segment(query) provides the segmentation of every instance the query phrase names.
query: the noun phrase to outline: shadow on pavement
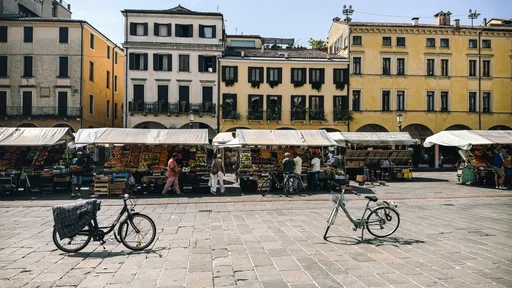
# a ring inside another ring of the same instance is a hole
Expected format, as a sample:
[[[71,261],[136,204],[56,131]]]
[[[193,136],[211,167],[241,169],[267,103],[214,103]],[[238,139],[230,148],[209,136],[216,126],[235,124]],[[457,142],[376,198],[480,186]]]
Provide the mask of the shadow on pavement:
[[[334,236],[328,236],[326,241],[333,244],[348,245],[353,245],[368,244],[378,246],[384,246],[388,245],[397,247],[401,246],[405,246],[418,244],[422,244],[427,243],[422,240],[402,238],[400,237],[375,238],[369,238],[362,240],[359,238],[354,237]],[[336,241],[331,239],[339,239]],[[372,237],[371,235],[367,237]]]
[[[79,252],[72,254],[68,254],[68,257],[85,258],[110,258],[129,255],[155,254],[159,256],[160,259],[164,256],[159,253],[161,251],[167,250],[167,248],[161,247],[162,248],[152,249],[148,249],[141,251],[134,251],[118,252],[114,252],[107,250],[95,251],[91,253],[92,252]]]
[[[445,179],[432,178],[420,177],[414,177],[412,181],[413,182],[450,182],[449,180]]]

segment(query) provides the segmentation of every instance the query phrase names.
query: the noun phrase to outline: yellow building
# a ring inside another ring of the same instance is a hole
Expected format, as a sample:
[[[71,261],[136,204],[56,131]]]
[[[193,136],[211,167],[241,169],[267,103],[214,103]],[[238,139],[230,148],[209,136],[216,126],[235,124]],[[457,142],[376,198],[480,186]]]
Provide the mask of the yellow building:
[[[71,127],[73,131],[89,127],[122,127],[122,107],[124,91],[124,52],[118,46],[85,21],[79,20],[55,18],[35,18],[0,18],[0,126],[9,127]]]
[[[441,12],[435,15],[435,24],[421,24],[418,18],[413,18],[411,23],[394,23],[342,22],[338,17],[333,20],[328,36],[328,48],[330,54],[350,57],[350,108],[354,118],[350,126],[350,131],[399,131],[396,114],[403,114],[402,131],[408,132],[415,138],[423,139],[437,132],[452,129],[512,129],[512,70],[511,66],[512,46],[512,26],[498,25],[499,19],[495,19],[486,25],[473,27],[460,25],[460,21],[456,20],[452,23],[450,19],[450,12]]]
[[[293,39],[278,39],[262,38],[258,36],[247,36],[237,35],[227,37],[228,47],[224,55],[220,60],[220,88],[221,102],[219,122],[220,131],[233,131],[239,129],[324,129],[335,131],[347,131],[347,120],[351,117],[348,108],[348,61],[345,57],[333,55],[330,56],[322,52],[308,49],[280,49],[272,48],[264,42],[279,42],[286,43]]]

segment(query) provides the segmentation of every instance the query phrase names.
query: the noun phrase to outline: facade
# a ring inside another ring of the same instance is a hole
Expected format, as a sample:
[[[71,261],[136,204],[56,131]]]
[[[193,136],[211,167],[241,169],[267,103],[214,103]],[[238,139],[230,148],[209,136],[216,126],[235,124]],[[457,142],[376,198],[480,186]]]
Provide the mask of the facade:
[[[348,60],[344,57],[326,54],[320,51],[304,49],[270,49],[264,48],[265,43],[260,36],[238,36],[227,37],[227,43],[234,44],[234,47],[228,47],[224,57],[220,59],[221,68],[219,71],[221,79],[220,88],[222,101],[219,121],[220,131],[236,131],[236,129],[325,129],[335,131],[347,131],[347,120],[351,117],[348,108]]]
[[[459,20],[451,21],[449,12],[435,14],[435,24],[421,24],[418,18],[413,18],[412,24],[402,23],[384,23],[344,22],[335,17],[329,32],[328,47],[330,54],[350,57],[350,107],[354,118],[350,126],[350,131],[399,131],[396,113],[401,113],[403,117],[402,130],[410,133],[413,138],[422,139],[440,131],[452,129],[510,129],[512,125],[512,69],[511,65],[512,47],[512,26],[496,25],[496,20],[485,26],[464,26],[459,24]]]
[[[32,17],[55,18],[61,18],[70,19],[72,14],[71,9],[71,5],[61,0],[2,0],[0,3],[0,15],[11,17]]]
[[[111,69],[111,75],[119,75],[122,80],[123,70],[122,50],[86,22],[78,20],[52,18],[6,18],[0,20],[0,126],[9,127],[70,127],[75,131],[86,127],[122,126],[121,107],[123,99],[123,85],[118,86],[118,93],[111,93],[115,90],[106,87],[106,70]],[[118,105],[117,122],[106,114],[107,99],[111,99],[111,110]],[[91,52],[87,50],[91,32],[96,35],[95,42],[96,47],[102,47],[101,51]],[[97,113],[89,116],[88,103],[90,93],[95,95],[94,109]],[[89,82],[89,61],[95,62],[95,82]],[[118,65],[112,65],[114,52],[118,54]],[[111,51],[107,53],[106,43]],[[106,57],[110,53],[110,60]]]
[[[122,10],[125,21],[125,38],[124,47],[126,51],[126,83],[125,116],[126,114],[125,127],[148,128],[208,128],[212,139],[216,131],[218,90],[217,81],[217,72],[218,58],[222,53],[224,46],[223,36],[224,32],[224,22],[222,14],[192,11],[180,6],[167,10]]]

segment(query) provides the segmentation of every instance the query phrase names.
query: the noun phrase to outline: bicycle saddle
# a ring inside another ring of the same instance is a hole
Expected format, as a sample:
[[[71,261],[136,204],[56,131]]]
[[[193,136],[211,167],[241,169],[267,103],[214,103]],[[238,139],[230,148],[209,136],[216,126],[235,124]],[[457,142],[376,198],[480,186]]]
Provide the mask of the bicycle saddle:
[[[378,197],[374,196],[365,196],[365,198],[373,202],[377,202],[378,201]]]

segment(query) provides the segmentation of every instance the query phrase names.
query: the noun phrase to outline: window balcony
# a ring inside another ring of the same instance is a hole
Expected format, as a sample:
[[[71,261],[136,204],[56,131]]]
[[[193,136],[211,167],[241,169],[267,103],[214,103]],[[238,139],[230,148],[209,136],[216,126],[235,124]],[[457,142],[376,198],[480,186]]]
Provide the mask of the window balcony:
[[[291,112],[291,121],[305,121],[306,119],[306,108],[294,107]]]
[[[309,111],[309,120],[312,121],[318,121],[327,122],[327,118],[326,120],[324,109],[312,109],[310,110]]]
[[[249,110],[248,109],[247,120],[252,121],[262,121],[263,119],[263,109],[261,108],[253,108]]]
[[[141,114],[145,115],[150,114],[154,114],[155,116],[159,114],[165,114],[169,115],[174,114],[178,116],[182,114],[187,114],[191,111],[195,114],[202,116],[204,114],[211,114],[213,117],[216,113],[216,104],[207,102],[208,103],[195,103],[183,102],[185,103],[159,101],[149,102],[137,102],[129,101],[129,112],[132,116],[135,114]]]
[[[30,107],[16,106],[7,106],[4,112],[0,108],[0,117],[14,116],[19,117],[63,117],[61,118],[81,117],[81,107],[63,107],[65,108],[56,107],[34,106]]]
[[[280,108],[272,108],[266,110],[266,120],[269,121],[281,121],[281,118],[282,112]]]

